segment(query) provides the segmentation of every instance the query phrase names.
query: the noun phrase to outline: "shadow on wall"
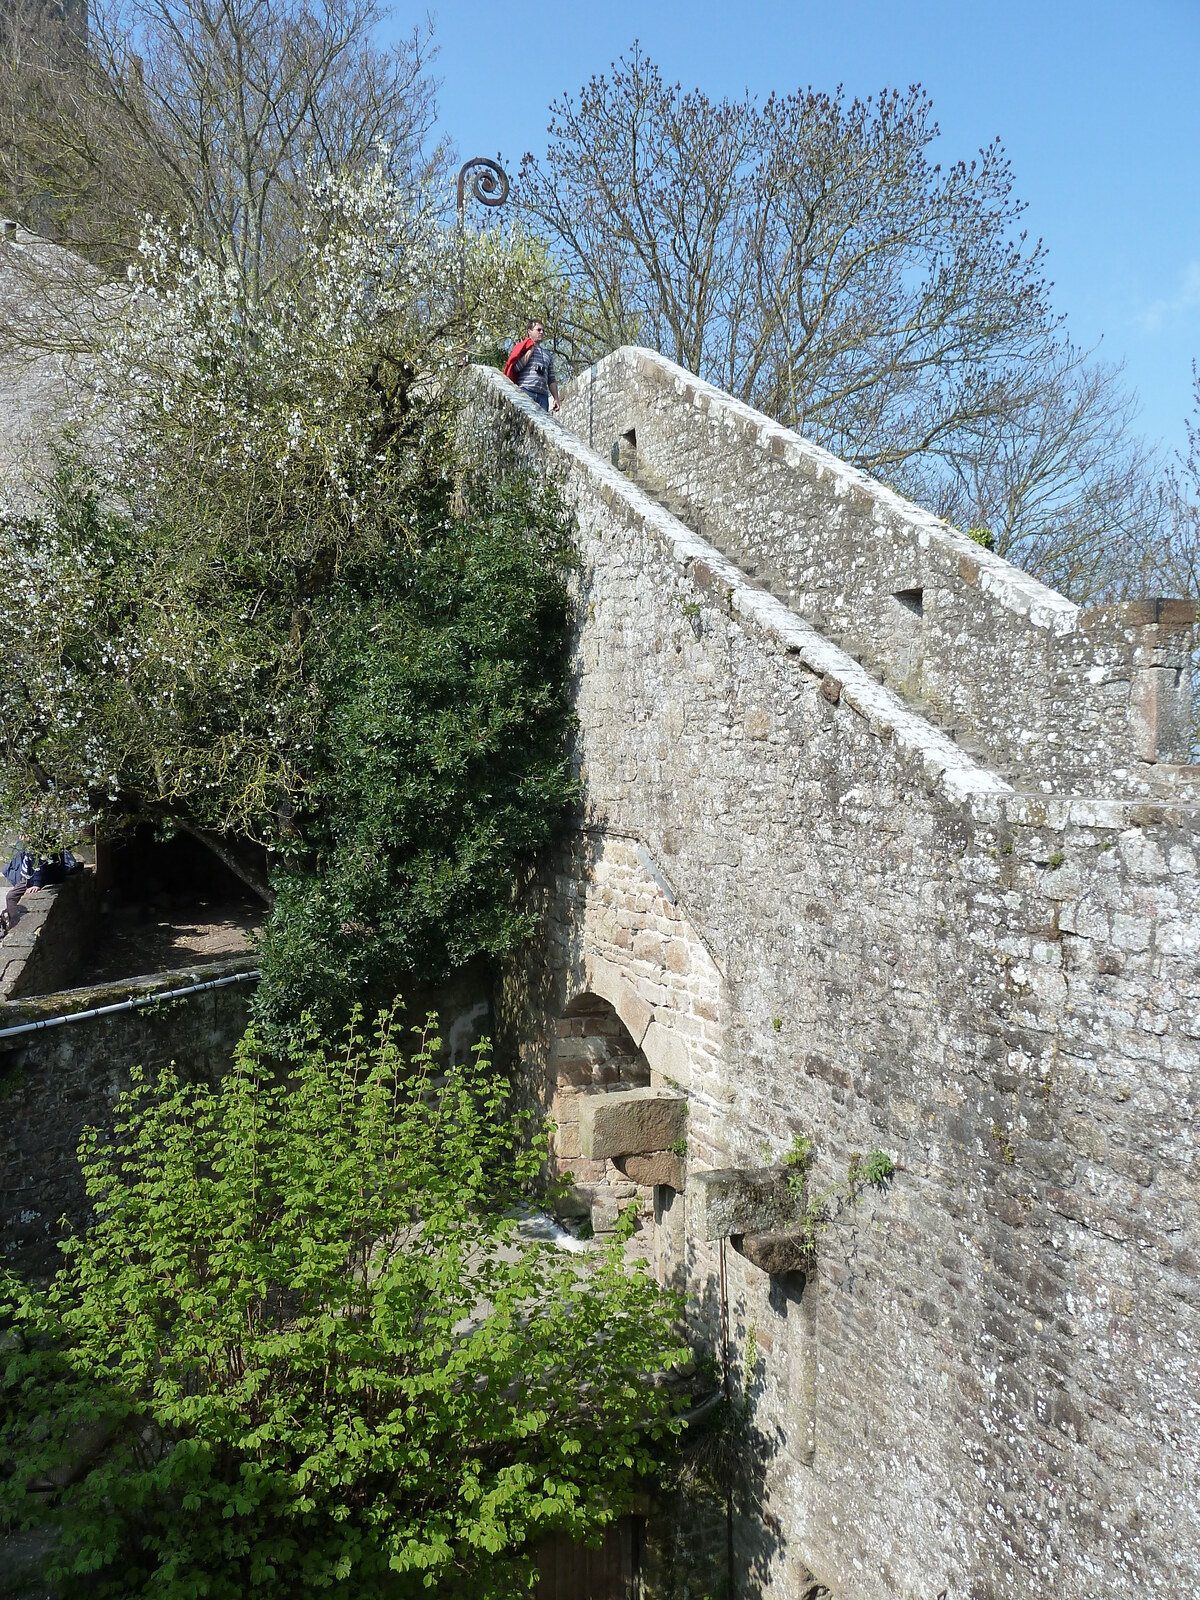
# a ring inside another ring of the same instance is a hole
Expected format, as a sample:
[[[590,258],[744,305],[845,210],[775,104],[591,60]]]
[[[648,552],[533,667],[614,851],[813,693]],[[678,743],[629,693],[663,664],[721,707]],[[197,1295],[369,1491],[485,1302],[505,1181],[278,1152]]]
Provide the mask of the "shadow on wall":
[[[718,1386],[725,1397],[705,1422],[685,1431],[677,1459],[671,1465],[647,1515],[644,1593],[650,1600],[758,1600],[776,1579],[787,1548],[785,1533],[775,1518],[764,1512],[768,1475],[787,1443],[781,1426],[770,1420],[760,1362],[746,1368],[730,1356],[724,1334],[726,1315],[720,1285],[689,1240],[685,1268],[694,1289],[688,1305],[688,1333],[700,1357],[696,1391]],[[805,1568],[800,1568],[801,1594],[825,1597],[831,1593]]]
[[[0,1169],[5,1175],[0,1197],[0,1257],[25,1278],[46,1279],[59,1267],[60,1218],[73,1230],[86,1224],[88,1212],[76,1151],[84,1126],[111,1127],[114,1104],[130,1083],[129,1067],[137,1062],[153,1072],[173,1063],[184,1077],[215,1082],[227,1068],[235,1046],[246,1027],[253,984],[241,982],[146,1008],[130,1009],[0,1041]],[[114,1005],[148,993],[145,982],[61,992],[38,1002],[0,1006],[0,1027],[18,1026],[41,1017]],[[249,964],[244,961],[177,974],[159,986],[168,989],[229,974]]]

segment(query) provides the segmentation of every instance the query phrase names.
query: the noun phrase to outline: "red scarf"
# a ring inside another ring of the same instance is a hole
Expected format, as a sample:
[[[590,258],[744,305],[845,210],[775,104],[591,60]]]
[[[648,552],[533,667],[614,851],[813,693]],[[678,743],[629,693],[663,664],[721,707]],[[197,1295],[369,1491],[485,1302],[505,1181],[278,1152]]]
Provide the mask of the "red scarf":
[[[535,340],[527,337],[514,345],[505,365],[504,376],[514,382],[518,382],[517,369],[535,346]]]

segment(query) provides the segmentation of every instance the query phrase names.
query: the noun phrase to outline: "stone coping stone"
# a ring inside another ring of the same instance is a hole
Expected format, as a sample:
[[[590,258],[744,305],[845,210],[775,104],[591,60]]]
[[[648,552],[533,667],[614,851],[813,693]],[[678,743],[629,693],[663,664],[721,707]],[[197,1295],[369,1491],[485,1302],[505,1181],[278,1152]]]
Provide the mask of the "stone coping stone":
[[[664,1151],[687,1135],[687,1101],[683,1095],[673,1090],[639,1087],[583,1096],[578,1099],[580,1151],[584,1159],[606,1159]]]
[[[707,1241],[716,1241],[736,1235],[754,1235],[786,1232],[795,1226],[796,1200],[788,1184],[786,1172],[781,1166],[751,1170],[721,1169],[689,1173],[686,1190],[690,1231]]]
[[[252,953],[214,962],[193,964],[185,968],[171,970],[13,1000],[0,1002],[0,1028],[72,1014],[209,981],[257,968],[259,957]]]

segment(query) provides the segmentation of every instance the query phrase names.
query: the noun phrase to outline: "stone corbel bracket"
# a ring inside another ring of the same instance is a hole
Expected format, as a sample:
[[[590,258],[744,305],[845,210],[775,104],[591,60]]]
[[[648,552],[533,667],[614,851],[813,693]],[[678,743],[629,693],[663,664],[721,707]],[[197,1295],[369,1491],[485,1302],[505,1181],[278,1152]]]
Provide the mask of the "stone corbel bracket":
[[[666,1151],[687,1137],[687,1102],[684,1095],[672,1090],[656,1088],[631,1088],[581,1096],[579,1103],[580,1153],[587,1160],[600,1160],[647,1156]]]
[[[779,1166],[752,1170],[724,1169],[694,1172],[689,1175],[687,1190],[689,1230],[695,1237],[710,1242],[741,1235],[762,1234],[786,1230],[794,1226],[796,1219],[796,1199],[789,1184],[786,1170]]]

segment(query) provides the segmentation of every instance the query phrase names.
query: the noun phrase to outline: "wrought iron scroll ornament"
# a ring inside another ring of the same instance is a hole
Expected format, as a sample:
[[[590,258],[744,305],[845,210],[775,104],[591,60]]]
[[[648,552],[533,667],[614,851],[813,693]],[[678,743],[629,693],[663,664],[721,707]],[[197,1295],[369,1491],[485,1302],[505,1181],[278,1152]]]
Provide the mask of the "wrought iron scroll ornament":
[[[458,310],[461,318],[465,310],[465,206],[468,184],[472,198],[489,208],[504,205],[510,191],[509,178],[499,163],[488,158],[477,157],[467,160],[460,169],[457,182],[457,217],[459,240],[459,275]]]
[[[498,162],[485,158],[474,158],[463,164],[458,176],[457,193],[457,204],[460,227],[463,221],[468,175],[470,173],[470,190],[472,198],[487,206],[498,206],[504,204],[510,192],[509,178]]]

